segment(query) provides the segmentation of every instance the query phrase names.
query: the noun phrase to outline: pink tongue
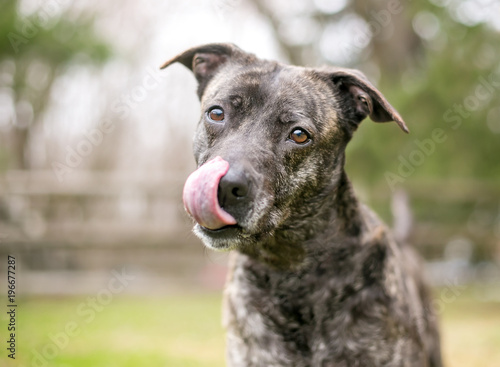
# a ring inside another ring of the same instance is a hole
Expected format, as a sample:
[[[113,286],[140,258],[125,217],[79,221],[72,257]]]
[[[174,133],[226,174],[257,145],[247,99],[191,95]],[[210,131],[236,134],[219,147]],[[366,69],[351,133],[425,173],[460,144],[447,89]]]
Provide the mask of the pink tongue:
[[[237,223],[235,219],[228,213],[221,208],[218,202],[218,188],[220,180],[227,172],[229,168],[229,163],[218,156],[204,164],[189,176],[184,186],[183,195],[183,199],[184,205],[189,214],[202,226],[212,230],[219,229],[227,225],[233,225]]]

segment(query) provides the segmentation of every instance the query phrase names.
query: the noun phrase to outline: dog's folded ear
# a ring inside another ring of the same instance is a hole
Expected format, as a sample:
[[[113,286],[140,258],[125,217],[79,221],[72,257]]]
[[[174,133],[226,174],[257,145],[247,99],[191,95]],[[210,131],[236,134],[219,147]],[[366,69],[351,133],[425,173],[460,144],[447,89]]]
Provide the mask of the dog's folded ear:
[[[350,106],[349,111],[347,111],[349,122],[353,124],[355,129],[363,119],[364,120],[368,115],[373,122],[384,122],[395,121],[404,132],[408,133],[409,130],[399,113],[395,110],[377,88],[374,87],[361,72],[352,69],[334,68],[333,70],[329,67],[328,72],[330,80],[334,83],[340,95],[344,100],[343,106]]]
[[[174,63],[178,62],[184,65],[193,72],[198,82],[198,95],[200,99],[206,86],[210,80],[220,69],[220,68],[230,60],[250,61],[256,57],[245,52],[233,44],[227,43],[212,43],[191,48],[165,62],[159,69],[163,69]]]

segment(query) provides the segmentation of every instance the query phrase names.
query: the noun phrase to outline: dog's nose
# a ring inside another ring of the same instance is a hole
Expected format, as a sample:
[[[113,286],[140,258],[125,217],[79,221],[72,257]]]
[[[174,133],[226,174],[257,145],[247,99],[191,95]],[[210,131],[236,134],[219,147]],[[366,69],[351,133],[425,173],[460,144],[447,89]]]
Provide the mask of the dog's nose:
[[[220,179],[218,190],[218,197],[219,205],[230,214],[238,216],[242,215],[243,206],[249,194],[251,184],[244,171],[234,168],[230,168],[226,174]]]

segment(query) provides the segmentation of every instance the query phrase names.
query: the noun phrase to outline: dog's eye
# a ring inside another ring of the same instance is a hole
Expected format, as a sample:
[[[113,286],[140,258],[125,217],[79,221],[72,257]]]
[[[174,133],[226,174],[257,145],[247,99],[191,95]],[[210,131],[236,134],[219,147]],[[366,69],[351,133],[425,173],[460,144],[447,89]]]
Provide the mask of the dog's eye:
[[[224,112],[222,108],[218,107],[212,107],[208,112],[208,116],[210,120],[217,122],[223,121],[224,119]]]
[[[299,128],[295,128],[291,133],[290,132],[289,139],[298,144],[303,144],[309,141],[310,137],[308,133],[304,130]]]

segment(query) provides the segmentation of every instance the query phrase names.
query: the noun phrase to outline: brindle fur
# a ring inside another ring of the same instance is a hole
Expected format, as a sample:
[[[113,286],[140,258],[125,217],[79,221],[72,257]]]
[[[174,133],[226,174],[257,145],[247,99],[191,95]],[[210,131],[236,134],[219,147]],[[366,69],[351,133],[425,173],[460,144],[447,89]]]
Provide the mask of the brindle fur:
[[[227,364],[234,367],[307,366],[321,367],[374,366],[441,366],[438,328],[427,290],[422,280],[419,260],[410,248],[396,242],[388,229],[369,209],[358,202],[344,170],[345,148],[359,124],[368,115],[376,122],[395,121],[407,132],[403,120],[379,92],[358,71],[336,68],[313,69],[286,65],[273,61],[262,60],[230,44],[210,44],[190,49],[166,62],[163,67],[179,61],[193,71],[199,83],[198,94],[201,100],[202,115],[194,141],[194,152],[198,166],[219,155],[229,162],[232,168],[244,173],[251,184],[249,193],[239,204],[225,209],[237,219],[240,228],[209,231],[196,224],[195,232],[209,248],[232,250],[230,272],[225,291],[224,323],[227,330]],[[288,140],[289,132],[298,125],[312,133],[312,141],[302,147]],[[225,110],[224,124],[214,124],[207,120],[206,111],[215,104]]]

